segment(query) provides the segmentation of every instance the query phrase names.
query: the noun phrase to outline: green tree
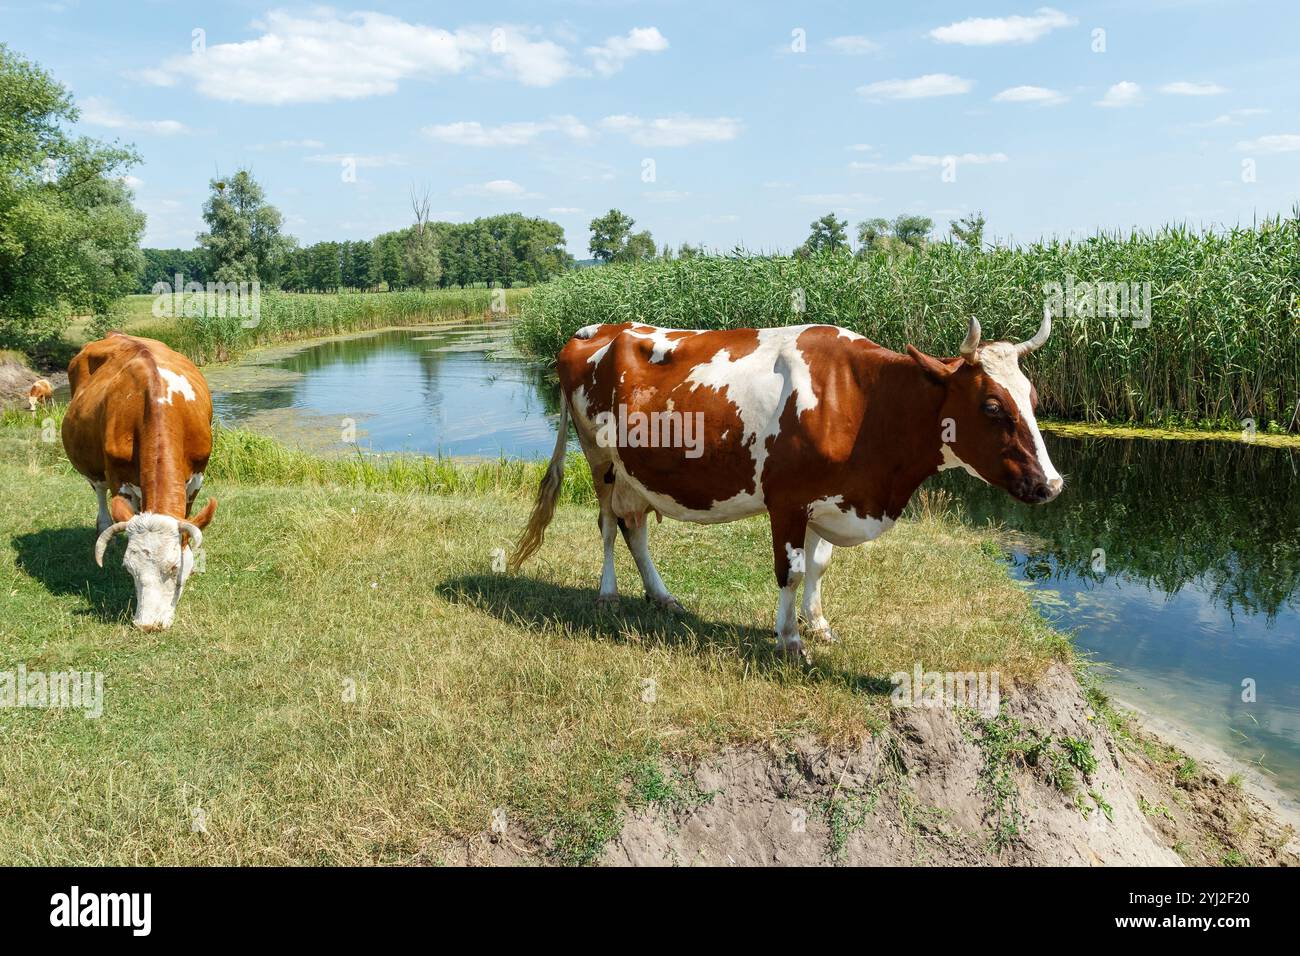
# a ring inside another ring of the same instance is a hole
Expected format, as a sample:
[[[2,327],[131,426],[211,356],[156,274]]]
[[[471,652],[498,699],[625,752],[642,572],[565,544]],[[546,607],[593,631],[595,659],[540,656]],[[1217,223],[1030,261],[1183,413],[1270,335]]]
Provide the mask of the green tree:
[[[68,91],[40,67],[0,43],[0,346],[29,350],[42,341],[55,338],[74,312],[88,312],[101,317],[107,315],[115,301],[132,290],[143,261],[138,246],[145,218],[132,207],[131,194],[121,177],[139,159],[132,149],[69,136],[63,126],[75,122],[79,114]]]
[[[890,223],[882,218],[873,218],[859,223],[857,229],[857,235],[860,253],[864,253],[872,248],[883,238],[890,234]]]
[[[933,228],[933,220],[925,216],[903,214],[898,216],[894,221],[892,227],[893,237],[900,242],[917,249],[921,248],[925,245],[928,235]]]
[[[960,219],[950,221],[950,227],[953,238],[975,252],[983,251],[983,237],[986,220],[981,211],[977,211]]]
[[[846,249],[848,244],[846,229],[848,224],[847,220],[839,220],[832,211],[810,224],[810,235],[802,247],[807,254],[834,253]]]
[[[635,262],[653,259],[657,251],[655,242],[647,229],[628,236],[622,248],[614,257],[614,262]]]
[[[589,250],[596,259],[606,262],[613,261],[625,247],[635,221],[630,217],[616,209],[612,209],[605,215],[592,220],[589,225],[591,235]]]
[[[198,241],[208,254],[210,276],[220,282],[258,281],[274,286],[287,246],[280,232],[283,220],[278,210],[267,202],[262,188],[247,169],[241,169],[228,179],[215,179],[210,182],[211,192],[202,213],[209,230],[198,235]]]

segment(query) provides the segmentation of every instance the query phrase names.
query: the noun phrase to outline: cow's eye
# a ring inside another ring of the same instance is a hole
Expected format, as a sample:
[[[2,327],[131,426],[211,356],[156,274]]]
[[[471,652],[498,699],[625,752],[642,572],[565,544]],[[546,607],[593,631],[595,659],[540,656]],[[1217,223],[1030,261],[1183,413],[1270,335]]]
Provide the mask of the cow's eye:
[[[997,416],[1001,413],[1002,409],[1001,403],[994,399],[984,401],[983,408],[984,413],[990,416]]]

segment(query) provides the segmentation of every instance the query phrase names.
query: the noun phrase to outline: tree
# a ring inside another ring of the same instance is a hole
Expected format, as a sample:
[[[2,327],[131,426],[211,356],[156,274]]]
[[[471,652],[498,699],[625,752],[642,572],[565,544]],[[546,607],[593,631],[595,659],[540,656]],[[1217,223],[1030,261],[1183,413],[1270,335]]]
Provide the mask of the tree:
[[[73,312],[89,312],[100,317],[107,315],[115,301],[131,291],[143,261],[138,246],[145,219],[134,207],[123,175],[139,159],[132,148],[106,145],[90,138],[71,138],[63,127],[76,121],[79,114],[68,91],[41,68],[0,43],[0,346],[28,350],[58,335]]]
[[[594,257],[604,262],[612,262],[625,247],[635,220],[616,209],[611,209],[606,215],[592,220],[589,226],[591,234],[589,250]]]
[[[982,212],[977,211],[958,220],[949,221],[953,238],[964,245],[969,249],[976,252],[983,251],[983,234],[986,222]]]
[[[248,170],[241,169],[228,179],[215,179],[210,182],[211,192],[203,210],[203,216],[209,231],[199,234],[198,241],[208,253],[210,277],[220,282],[240,282],[257,280],[268,285],[274,285],[287,248],[285,240],[280,234],[283,219],[278,209],[266,202],[264,192]]]
[[[890,233],[890,223],[882,218],[873,218],[859,223],[857,229],[857,235],[860,253],[864,253],[876,245],[878,241]]]
[[[807,254],[816,255],[822,253],[835,253],[847,248],[847,220],[838,220],[832,211],[810,224],[810,235],[802,247]]]
[[[897,217],[894,221],[892,228],[894,238],[900,242],[917,249],[921,248],[925,245],[929,233],[933,228],[933,221],[928,217],[904,214]]]
[[[441,277],[442,267],[435,231],[430,227],[429,220],[430,199],[427,189],[422,195],[417,195],[412,188],[410,199],[413,213],[416,221],[407,234],[404,264],[404,272],[407,283],[425,290],[431,285],[437,285]]]

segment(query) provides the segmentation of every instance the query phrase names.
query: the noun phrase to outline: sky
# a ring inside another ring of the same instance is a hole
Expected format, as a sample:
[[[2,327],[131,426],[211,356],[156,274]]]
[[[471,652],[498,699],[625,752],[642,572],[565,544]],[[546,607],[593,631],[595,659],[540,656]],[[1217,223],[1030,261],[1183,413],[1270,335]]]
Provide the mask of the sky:
[[[601,0],[473,4],[389,2],[329,6],[244,2],[0,2],[0,41],[42,65],[71,90],[81,110],[80,133],[134,144],[142,156],[129,181],[148,220],[145,246],[192,247],[210,179],[251,169],[300,242],[367,238],[411,224],[411,192],[428,193],[434,218],[456,221],[511,211],[554,219],[564,227],[570,253],[586,258],[589,220],[617,206],[662,243],[787,252],[807,237],[810,221],[830,211],[851,222],[906,213],[930,216],[943,236],[950,220],[978,210],[988,218],[987,238],[1012,243],[1179,223],[1216,229],[1290,211],[1300,195],[1300,5],[1288,0],[1169,0],[1036,6],[1031,2],[798,4]]]

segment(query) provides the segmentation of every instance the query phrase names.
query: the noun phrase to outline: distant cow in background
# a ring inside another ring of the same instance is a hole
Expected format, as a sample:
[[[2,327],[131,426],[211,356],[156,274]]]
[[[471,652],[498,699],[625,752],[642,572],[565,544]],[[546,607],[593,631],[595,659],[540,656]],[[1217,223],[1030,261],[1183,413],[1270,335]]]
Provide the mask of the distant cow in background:
[[[599,500],[604,562],[598,601],[615,601],[614,541],[620,530],[640,571],[647,598],[671,609],[679,606],[658,575],[647,545],[647,512],[699,523],[727,522],[767,512],[770,517],[779,600],[775,623],[778,647],[791,656],[805,657],[796,614],[796,589],[803,582],[803,616],[814,636],[835,639],[821,607],[820,584],[835,545],[852,546],[872,540],[892,527],[920,483],[940,470],[958,467],[1030,504],[1051,501],[1063,488],[1035,421],[1036,392],[1019,367],[1019,358],[1046,343],[1052,323],[1046,313],[1038,332],[1026,343],[981,342],[979,323],[972,318],[958,357],[939,359],[911,347],[901,355],[842,328],[817,326],[685,332],[631,323],[589,326],[577,332],[557,356],[562,390],[559,436],[527,526],[510,561],[515,569],[540,547],[560,490],[571,413]]]
[[[204,377],[188,359],[155,340],[113,333],[84,347],[68,366],[72,395],[62,426],[63,443],[71,464],[91,482],[99,501],[95,560],[102,568],[104,551],[113,535],[125,531],[128,541],[123,563],[134,579],[136,592],[134,624],[145,631],[169,628],[177,605],[217,503],[211,498],[196,516],[189,518],[211,451],[212,402]]]
[[[52,400],[53,388],[50,382],[43,377],[35,381],[29,389],[27,398],[30,411],[35,412],[39,404],[47,404]]]

